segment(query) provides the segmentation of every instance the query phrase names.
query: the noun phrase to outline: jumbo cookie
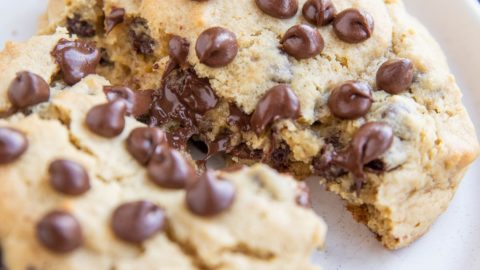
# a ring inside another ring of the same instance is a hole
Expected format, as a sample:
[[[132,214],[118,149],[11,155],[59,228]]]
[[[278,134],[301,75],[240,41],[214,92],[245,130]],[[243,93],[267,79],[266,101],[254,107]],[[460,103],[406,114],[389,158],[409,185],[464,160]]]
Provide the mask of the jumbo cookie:
[[[95,41],[102,50],[102,60],[97,72],[107,77],[114,85],[139,90],[154,90],[149,112],[137,118],[150,125],[160,126],[169,132],[170,141],[175,148],[183,149],[189,140],[200,141],[208,146],[208,156],[224,151],[229,161],[248,164],[264,162],[279,170],[291,172],[299,177],[318,175],[329,189],[347,201],[349,209],[357,219],[369,227],[387,248],[394,249],[406,246],[426,232],[434,221],[447,207],[465,171],[479,153],[478,141],[473,126],[461,101],[461,93],[439,47],[424,27],[408,14],[400,0],[307,0],[244,0],[236,1],[220,0],[198,1],[134,0],[76,1],[51,0],[47,14],[41,20],[41,32],[50,33],[59,25],[67,27],[72,35]]]
[[[169,147],[165,133],[158,128],[147,126],[131,117],[140,111],[145,97],[137,93],[133,101],[111,90],[111,82],[93,73],[101,58],[100,52],[93,43],[69,38],[65,29],[60,29],[54,35],[37,36],[24,43],[7,43],[4,51],[0,53],[0,66],[4,72],[0,74],[0,97],[3,115],[0,121],[0,192],[2,199],[0,210],[2,221],[0,228],[0,268],[12,270],[95,269],[189,269],[319,269],[311,261],[312,252],[324,245],[326,225],[309,207],[308,188],[287,175],[281,175],[264,165],[231,168],[221,171],[206,171],[197,176],[191,160],[183,158],[184,154]]]

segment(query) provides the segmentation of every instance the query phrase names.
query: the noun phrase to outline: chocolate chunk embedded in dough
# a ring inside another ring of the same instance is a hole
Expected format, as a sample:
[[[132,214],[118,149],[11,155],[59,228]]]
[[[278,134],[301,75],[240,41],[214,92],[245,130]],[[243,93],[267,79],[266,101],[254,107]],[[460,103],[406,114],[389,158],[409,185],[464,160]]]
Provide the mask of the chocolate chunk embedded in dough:
[[[152,237],[164,228],[166,221],[165,211],[153,203],[146,201],[137,201],[122,204],[115,210],[111,219],[111,226],[116,236],[124,241],[132,243],[140,243],[147,239]]]
[[[83,236],[80,224],[74,216],[64,211],[55,210],[47,214],[37,223],[36,230],[37,238],[42,245],[51,251],[58,253],[66,253],[71,252],[80,247],[83,242]]]
[[[59,192],[67,195],[71,195],[75,196],[85,194],[90,188],[90,181],[88,173],[82,165],[77,163],[73,161],[63,159],[59,159],[54,161],[50,164],[49,170],[50,178],[50,183],[55,190]]]
[[[208,170],[204,174],[200,176],[191,184],[187,188],[186,199],[187,205],[189,210],[196,215],[203,216],[212,216],[217,215],[225,211],[231,207],[235,198],[235,186],[231,183],[225,180],[218,179],[213,171]]]
[[[334,20],[333,25],[334,32],[339,39],[348,43],[359,43],[364,41],[368,39],[372,36],[374,29],[374,21],[372,16],[368,12],[356,9],[351,8],[343,11],[336,16]]]
[[[0,128],[0,165],[5,164],[11,163],[18,159],[22,154],[24,154],[28,147],[28,141],[24,133],[15,129],[9,128]]]

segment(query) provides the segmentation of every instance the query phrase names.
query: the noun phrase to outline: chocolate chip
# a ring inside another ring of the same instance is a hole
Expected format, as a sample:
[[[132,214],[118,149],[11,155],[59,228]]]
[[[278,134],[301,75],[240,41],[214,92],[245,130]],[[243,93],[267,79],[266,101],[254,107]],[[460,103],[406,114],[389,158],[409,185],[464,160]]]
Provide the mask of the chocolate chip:
[[[348,170],[353,174],[356,183],[357,193],[359,191],[366,179],[365,180],[364,166],[369,163],[377,159],[387,151],[392,145],[394,137],[392,128],[386,124],[381,122],[369,122],[371,123],[364,124],[355,134],[349,146],[346,150],[339,153],[334,157],[332,162],[336,165]]]
[[[23,109],[49,100],[50,94],[50,89],[48,84],[43,78],[36,74],[27,71],[17,72],[15,79],[11,83],[8,89],[8,96],[10,101],[15,108]]]
[[[227,119],[227,123],[232,126],[236,126],[238,128],[242,131],[246,132],[251,130],[250,121],[250,116],[246,114],[239,108],[234,104],[229,104],[229,113],[230,113]]]
[[[256,109],[251,118],[250,122],[253,129],[257,134],[262,133],[271,123],[281,119],[296,119],[300,117],[300,102],[295,94],[288,85],[277,85],[269,90],[265,95],[258,103]]]
[[[371,87],[367,83],[359,81],[348,81],[334,89],[331,94],[328,101],[328,106],[333,115],[342,119],[356,119],[365,116],[369,110],[373,102],[372,91]]]
[[[391,127],[384,123],[378,122],[372,122],[363,125],[356,133],[353,138],[350,144],[351,148],[351,153],[355,153],[357,157],[361,157],[361,160],[364,165],[376,159],[384,153],[389,149],[393,142],[393,131]]]
[[[324,41],[319,32],[315,29],[309,26],[310,25],[301,24],[292,27],[286,32],[281,41],[282,49],[290,55],[296,58],[297,60],[310,58],[320,54],[324,47]]]
[[[359,43],[369,39],[372,35],[374,28],[374,21],[372,16],[368,12],[356,9],[351,8],[343,11],[336,16],[334,20],[333,25],[334,32],[338,38],[345,42],[350,43]]]
[[[336,14],[336,10],[334,6],[330,0],[309,0],[303,5],[302,13],[306,20],[311,23],[318,26],[324,26],[329,24],[333,21]]]
[[[269,152],[268,162],[273,168],[279,171],[287,171],[290,165],[290,161],[289,157],[291,152],[289,145],[283,142],[281,143],[280,143],[278,147],[273,147],[273,148],[270,154]]]
[[[312,160],[313,173],[324,178],[328,181],[332,181],[341,176],[348,174],[348,172],[344,169],[333,165],[333,159],[336,154],[335,148],[330,144],[326,144],[322,149],[320,153]]]
[[[127,242],[134,243],[140,243],[156,234],[164,228],[166,221],[165,211],[153,203],[146,201],[137,201],[120,205],[114,212],[111,220],[111,224],[113,231],[118,238]]]
[[[124,86],[104,86],[103,90],[106,96],[108,101],[112,102],[116,100],[122,100],[126,102],[127,112],[131,113],[135,104],[135,94],[133,90],[128,87]]]
[[[234,60],[238,52],[238,45],[236,36],[233,32],[221,27],[212,27],[201,33],[196,42],[196,53],[201,63],[214,68],[222,67],[226,66]]]
[[[28,142],[26,136],[21,132],[17,130],[11,128],[7,128],[3,127],[5,128],[0,128],[0,165],[10,163],[16,160],[27,150],[28,146]]]
[[[201,216],[213,216],[225,211],[231,207],[235,198],[235,186],[230,182],[223,180],[219,180],[215,175],[213,171],[207,170],[204,174],[200,176],[192,183],[187,188],[186,197],[186,201],[188,208],[193,214]]]
[[[169,42],[169,56],[172,61],[181,66],[185,66],[187,62],[187,58],[189,53],[190,43],[188,40],[179,36],[173,35]]]
[[[155,41],[149,34],[149,29],[146,20],[141,18],[136,18],[131,21],[129,32],[129,36],[132,44],[132,46],[136,53],[141,54],[147,56],[154,54],[155,45]]]
[[[285,19],[293,17],[297,13],[298,9],[298,0],[256,0],[257,6],[265,13],[273,17],[281,19]]]
[[[112,9],[109,15],[105,17],[105,29],[106,33],[110,33],[113,29],[113,28],[119,24],[123,23],[125,15],[125,9],[123,8],[112,8]]]
[[[297,185],[297,192],[295,200],[298,205],[303,207],[310,208],[311,206],[310,190],[309,189],[305,182],[299,182]]]
[[[80,37],[85,38],[91,37],[95,36],[96,32],[95,28],[88,21],[84,20],[82,20],[80,14],[74,14],[73,18],[67,18],[67,29],[70,34],[74,34]]]
[[[393,59],[395,60],[390,60],[381,65],[378,71],[376,76],[377,86],[378,89],[383,90],[391,94],[399,94],[407,90],[411,85],[413,81],[414,72],[414,68],[412,62],[408,59]]]
[[[185,188],[186,184],[194,178],[194,171],[190,165],[178,151],[164,148],[157,148],[156,152],[148,166],[148,174],[150,179],[156,184],[161,187],[171,189],[180,189]]]
[[[58,211],[53,211],[44,216],[37,224],[36,229],[36,234],[38,239],[43,246],[52,251],[58,253],[68,253],[80,247],[83,241],[83,236],[80,224],[74,216],[66,212],[56,210]]]
[[[49,169],[50,177],[50,183],[55,190],[61,193],[74,196],[80,195],[86,193],[90,188],[90,183],[89,176],[87,172],[83,166],[75,162],[62,159],[53,161],[50,165]]]
[[[83,41],[79,40],[75,41],[70,41],[65,39],[61,39],[52,52],[53,55],[60,66],[63,76],[64,81],[69,85],[74,85],[87,75],[94,74],[97,66],[100,60],[100,52],[96,48],[94,42]]]
[[[100,136],[108,138],[112,138],[117,136],[121,134],[125,126],[125,117],[127,108],[126,103],[122,100],[118,100],[104,104],[98,105],[92,108],[88,113],[86,119],[86,123],[89,129],[94,133]]]
[[[144,115],[148,114],[150,110],[150,105],[152,104],[153,100],[153,96],[154,90],[148,89],[150,90],[143,90],[135,91],[135,101],[134,106],[131,113],[133,116],[137,118]]]
[[[149,111],[152,100],[153,90],[134,91],[128,87],[124,86],[104,86],[104,92],[108,100],[112,101],[120,99],[126,102],[127,109],[127,113],[134,116],[134,117],[138,117],[147,114]]]
[[[132,131],[127,139],[127,149],[132,156],[140,163],[144,165],[148,164],[154,153],[157,147],[163,145],[167,146],[167,139],[165,133],[160,130],[161,129],[150,127],[140,127],[133,130]]]

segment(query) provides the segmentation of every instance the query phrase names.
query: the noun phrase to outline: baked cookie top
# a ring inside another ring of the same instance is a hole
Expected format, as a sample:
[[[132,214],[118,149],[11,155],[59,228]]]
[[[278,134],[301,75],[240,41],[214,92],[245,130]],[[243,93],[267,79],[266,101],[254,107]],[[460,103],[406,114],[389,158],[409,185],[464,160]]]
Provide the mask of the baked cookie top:
[[[466,168],[479,154],[479,145],[473,126],[461,101],[461,93],[439,47],[424,27],[408,14],[400,0],[280,0],[276,1],[252,0],[229,1],[225,0],[193,1],[133,0],[77,1],[51,0],[48,13],[42,20],[41,32],[51,32],[58,24],[68,27],[70,33],[98,43],[108,57],[99,71],[115,84],[143,90],[154,89],[154,98],[145,122],[163,127],[171,133],[177,147],[182,148],[189,139],[199,139],[208,145],[208,156],[220,151],[227,152],[231,161],[250,164],[261,161],[281,170],[291,172],[300,177],[319,175],[329,188],[347,200],[351,211],[377,234],[386,247],[395,248],[406,246],[426,232],[437,216],[446,209]]]
[[[289,147],[288,160],[310,163],[330,141],[338,140],[342,147],[348,145],[358,128],[369,122],[384,122],[391,126],[396,138],[402,138],[401,143],[395,140],[392,149],[397,149],[396,154],[389,150],[382,158],[388,169],[398,167],[405,163],[408,149],[421,143],[412,134],[426,134],[444,142],[441,147],[466,154],[465,163],[469,163],[478,152],[478,143],[471,123],[461,102],[461,94],[438,46],[423,27],[407,14],[401,1],[362,0],[334,1],[263,1],[245,0],[232,2],[219,0],[207,1],[180,0],[173,4],[167,1],[155,0],[131,1],[108,0],[99,5],[92,1],[74,1],[50,0],[49,11],[43,21],[41,31],[47,32],[62,24],[68,26],[71,33],[95,39],[108,53],[115,66],[105,75],[117,83],[134,85],[141,89],[162,88],[170,81],[177,81],[188,75],[176,73],[165,80],[160,79],[171,59],[192,70],[198,78],[208,79],[208,85],[216,97],[212,100],[195,100],[206,103],[206,109],[215,111],[209,124],[200,134],[211,141],[226,129],[235,129],[228,117],[236,112],[221,105],[233,106],[246,116],[251,130],[230,141],[245,141],[251,149],[268,149],[271,145],[271,134]],[[267,92],[286,84],[289,88],[284,97],[270,95],[277,104],[268,104]],[[77,25],[87,25],[95,31],[86,31]],[[448,126],[462,126],[459,130]],[[462,143],[456,142],[459,137],[463,138]],[[420,123],[411,124],[413,118]],[[129,68],[127,75],[122,71]]]
[[[5,52],[0,55],[0,63],[12,63],[2,75],[1,104],[8,104],[10,115],[0,119],[0,193],[4,199],[0,205],[0,214],[4,222],[0,229],[0,243],[4,265],[10,269],[261,269],[317,269],[310,261],[311,252],[324,245],[326,226],[308,207],[308,193],[304,185],[263,165],[247,168],[243,167],[222,171],[209,171],[197,176],[191,164],[178,152],[167,145],[165,134],[159,128],[150,128],[131,117],[138,104],[109,90],[110,82],[100,76],[91,74],[91,65],[98,65],[98,51],[92,43],[68,38],[62,28],[55,35],[35,37],[25,43],[9,43]]]

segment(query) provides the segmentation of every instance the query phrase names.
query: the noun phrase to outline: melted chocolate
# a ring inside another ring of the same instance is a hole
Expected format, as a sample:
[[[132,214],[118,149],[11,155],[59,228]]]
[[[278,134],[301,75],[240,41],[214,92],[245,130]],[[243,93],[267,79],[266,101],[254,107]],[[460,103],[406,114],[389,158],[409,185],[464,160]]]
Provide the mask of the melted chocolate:
[[[280,143],[278,147],[272,149],[267,158],[269,164],[274,168],[279,171],[287,171],[290,163],[289,156],[291,152],[290,148],[287,144],[282,142],[283,143]]]
[[[188,57],[190,44],[188,40],[179,36],[175,35],[170,39],[169,44],[169,56],[172,62],[176,63],[180,66],[185,66],[187,63],[187,59]]]
[[[259,149],[252,150],[245,144],[243,143],[238,145],[230,151],[229,152],[230,155],[237,157],[241,159],[259,160],[262,159],[263,155],[263,151]]]
[[[132,115],[135,117],[139,117],[148,113],[150,105],[152,102],[152,98],[153,90],[147,90],[135,91],[125,86],[104,86],[104,92],[108,100],[112,102],[117,99],[121,99],[125,101],[127,106],[127,113]]]
[[[169,133],[167,133],[167,140],[169,144],[169,146],[174,148],[177,149],[185,149],[190,138],[197,133],[197,128],[195,127],[191,127],[193,128],[178,128],[173,131]]]
[[[203,160],[207,160],[213,156],[219,153],[223,152],[228,151],[230,145],[230,141],[231,137],[229,135],[225,134],[226,135],[219,135],[214,141],[207,143],[208,150],[207,154]]]
[[[331,165],[335,154],[335,150],[332,144],[326,144],[322,149],[319,155],[314,158],[312,162],[313,170],[314,170],[314,174],[320,176],[324,178],[328,181],[333,181],[337,178],[347,174],[349,172],[339,167]]]
[[[229,104],[229,110],[230,114],[227,119],[227,122],[229,125],[238,127],[241,131],[247,132],[251,130],[250,120],[251,116],[246,114],[239,108],[235,105],[233,104]]]
[[[206,112],[214,108],[218,102],[217,98],[207,79],[198,77],[193,69],[177,69],[170,70],[164,76],[161,88],[154,92],[153,99],[150,110],[150,124],[155,125],[163,125],[173,123],[178,125],[177,129],[172,130],[168,137],[171,145],[176,148],[184,148],[191,136],[198,133],[198,123]]]
[[[71,41],[65,39],[61,39],[51,53],[55,58],[60,67],[64,81],[69,85],[73,85],[75,84],[88,75],[95,73],[96,66],[100,61],[100,50],[97,49],[94,42],[84,41],[81,40]]]
[[[339,168],[347,171],[353,175],[355,183],[355,187],[358,195],[366,179],[365,170],[367,168],[377,172],[383,171],[385,166],[379,158],[382,155],[390,148],[393,142],[394,136],[392,128],[386,124],[381,122],[370,122],[362,126],[353,137],[349,145],[346,149],[337,152],[331,145],[327,145],[318,156],[314,159],[312,164],[316,174],[324,177],[328,180],[341,176],[335,173],[340,173]]]
[[[250,122],[254,131],[258,134],[262,133],[275,121],[283,119],[296,119],[300,117],[300,103],[296,95],[288,85],[278,85],[268,90],[264,96],[258,103],[255,111],[252,115]]]

